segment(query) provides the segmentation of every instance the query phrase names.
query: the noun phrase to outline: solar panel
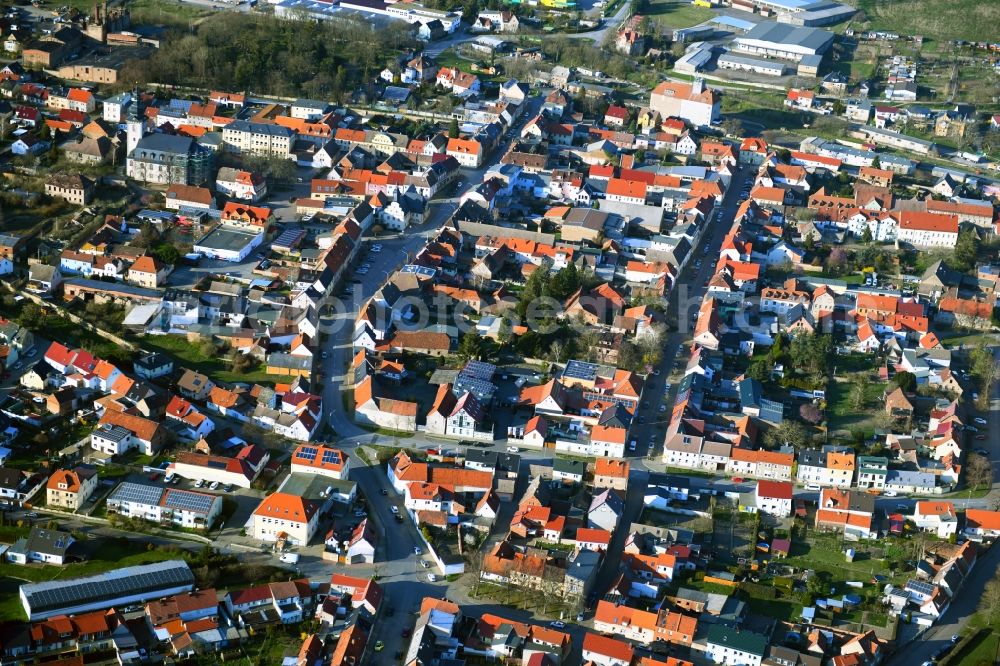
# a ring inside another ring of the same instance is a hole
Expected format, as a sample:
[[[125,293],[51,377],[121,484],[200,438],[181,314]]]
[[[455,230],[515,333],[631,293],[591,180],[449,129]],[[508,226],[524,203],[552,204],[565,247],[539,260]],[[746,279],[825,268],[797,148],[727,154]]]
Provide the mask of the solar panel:
[[[595,364],[572,360],[568,363],[563,374],[564,376],[579,379],[593,379],[598,374],[598,366]]]
[[[341,461],[339,451],[331,449],[325,449],[322,455],[321,462],[324,464],[340,464]]]
[[[158,505],[163,494],[163,489],[159,487],[127,482],[122,482],[109,499],[108,502],[114,502],[121,503],[125,502],[154,505]]]
[[[164,499],[163,506],[169,508],[178,510],[195,512],[207,514],[217,499],[215,495],[178,490],[170,490]]]
[[[302,446],[296,453],[296,457],[313,462],[316,458],[318,453],[318,449],[314,447],[308,447]]]
[[[90,577],[21,585],[21,592],[27,600],[33,616],[53,610],[69,609],[77,605],[112,601],[121,597],[143,594],[154,595],[157,591],[193,584],[194,579],[186,563],[182,561],[171,561],[145,565],[128,567]]]
[[[925,595],[929,595],[933,594],[935,587],[934,585],[930,583],[911,579],[907,583],[905,587],[909,590]]]

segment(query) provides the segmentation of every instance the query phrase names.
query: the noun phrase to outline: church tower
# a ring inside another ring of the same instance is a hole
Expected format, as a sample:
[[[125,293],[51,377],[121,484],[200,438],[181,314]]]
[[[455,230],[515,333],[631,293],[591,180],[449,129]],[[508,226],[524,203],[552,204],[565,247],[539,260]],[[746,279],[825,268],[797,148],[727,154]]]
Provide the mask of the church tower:
[[[126,156],[130,155],[145,134],[146,124],[145,120],[140,113],[139,106],[139,99],[138,88],[133,90],[131,102],[129,106],[126,124],[127,139],[126,146]]]

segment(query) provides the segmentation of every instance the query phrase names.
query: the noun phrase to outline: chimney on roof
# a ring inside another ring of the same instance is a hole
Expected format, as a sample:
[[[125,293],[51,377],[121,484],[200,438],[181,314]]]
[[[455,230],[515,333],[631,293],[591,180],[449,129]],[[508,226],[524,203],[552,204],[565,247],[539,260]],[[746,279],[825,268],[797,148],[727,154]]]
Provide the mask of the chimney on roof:
[[[692,95],[697,95],[701,94],[704,90],[704,80],[700,78],[696,78],[692,84]]]

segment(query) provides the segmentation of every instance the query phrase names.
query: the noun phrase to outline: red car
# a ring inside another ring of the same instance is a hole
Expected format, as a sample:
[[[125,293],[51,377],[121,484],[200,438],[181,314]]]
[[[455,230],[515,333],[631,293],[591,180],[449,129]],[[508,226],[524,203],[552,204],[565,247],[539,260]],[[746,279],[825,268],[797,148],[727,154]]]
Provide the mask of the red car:
[[[741,483],[745,480],[741,477],[734,477],[731,479],[733,483]]]

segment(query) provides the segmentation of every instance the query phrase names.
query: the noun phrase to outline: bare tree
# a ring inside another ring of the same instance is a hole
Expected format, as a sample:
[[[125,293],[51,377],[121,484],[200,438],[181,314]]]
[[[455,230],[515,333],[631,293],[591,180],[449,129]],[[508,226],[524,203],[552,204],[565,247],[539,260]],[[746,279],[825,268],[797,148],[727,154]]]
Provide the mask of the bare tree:
[[[992,463],[984,456],[973,453],[968,456],[966,467],[966,485],[973,490],[977,490],[983,486],[987,486],[991,483],[993,476]]]

